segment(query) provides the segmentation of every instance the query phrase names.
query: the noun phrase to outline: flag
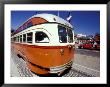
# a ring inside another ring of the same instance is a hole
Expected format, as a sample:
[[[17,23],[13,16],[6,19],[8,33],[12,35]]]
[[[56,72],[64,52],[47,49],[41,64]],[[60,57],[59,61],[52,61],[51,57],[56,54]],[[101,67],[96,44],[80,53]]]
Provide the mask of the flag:
[[[69,23],[72,17],[71,12],[69,12],[69,14],[67,18],[67,21],[69,21]]]

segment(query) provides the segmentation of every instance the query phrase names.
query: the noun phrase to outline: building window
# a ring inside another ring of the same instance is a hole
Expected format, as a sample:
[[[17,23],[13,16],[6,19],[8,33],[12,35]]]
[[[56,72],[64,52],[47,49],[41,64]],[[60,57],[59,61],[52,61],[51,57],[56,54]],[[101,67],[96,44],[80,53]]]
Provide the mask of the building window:
[[[26,42],[26,34],[23,34],[23,42]]]
[[[49,43],[49,39],[47,35],[43,32],[39,31],[40,32],[36,32],[35,35],[35,42],[38,43]]]
[[[32,43],[32,39],[33,33],[31,32],[29,33],[27,33],[27,43]]]

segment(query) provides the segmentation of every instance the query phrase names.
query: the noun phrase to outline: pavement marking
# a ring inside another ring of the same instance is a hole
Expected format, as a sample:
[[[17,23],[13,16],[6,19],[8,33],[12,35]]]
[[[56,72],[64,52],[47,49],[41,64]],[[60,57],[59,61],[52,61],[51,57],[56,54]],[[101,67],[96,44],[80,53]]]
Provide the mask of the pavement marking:
[[[100,77],[100,71],[90,68],[83,66],[79,64],[73,63],[72,68],[77,70],[82,71],[88,74],[92,75],[96,77]]]

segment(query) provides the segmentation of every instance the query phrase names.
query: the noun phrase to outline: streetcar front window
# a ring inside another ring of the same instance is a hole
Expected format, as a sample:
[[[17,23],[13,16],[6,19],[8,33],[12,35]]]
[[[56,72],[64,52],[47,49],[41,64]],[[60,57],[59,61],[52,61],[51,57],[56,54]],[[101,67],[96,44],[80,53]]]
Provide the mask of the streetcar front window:
[[[66,42],[72,43],[73,41],[73,34],[72,29],[68,28],[69,27],[58,26],[58,30],[59,40],[60,43],[68,43]]]
[[[68,42],[71,43],[73,42],[73,34],[71,29],[67,29],[68,35]]]
[[[59,40],[60,43],[67,43],[67,35],[66,28],[61,26],[58,26],[58,28]]]

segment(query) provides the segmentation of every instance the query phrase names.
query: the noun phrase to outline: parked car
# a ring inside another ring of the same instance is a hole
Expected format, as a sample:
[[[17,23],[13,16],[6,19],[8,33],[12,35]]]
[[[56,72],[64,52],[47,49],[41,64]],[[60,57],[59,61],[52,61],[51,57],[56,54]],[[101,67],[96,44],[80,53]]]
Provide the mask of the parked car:
[[[100,50],[100,41],[96,41],[97,44],[93,47],[95,48],[93,49]]]
[[[83,49],[81,48],[88,49],[93,49],[93,43],[89,42],[85,42],[87,43],[83,43],[78,46],[78,48]]]
[[[100,43],[98,42],[93,42],[95,43],[91,42],[84,42],[86,43],[79,44],[78,48],[81,49],[91,49],[100,50]]]

